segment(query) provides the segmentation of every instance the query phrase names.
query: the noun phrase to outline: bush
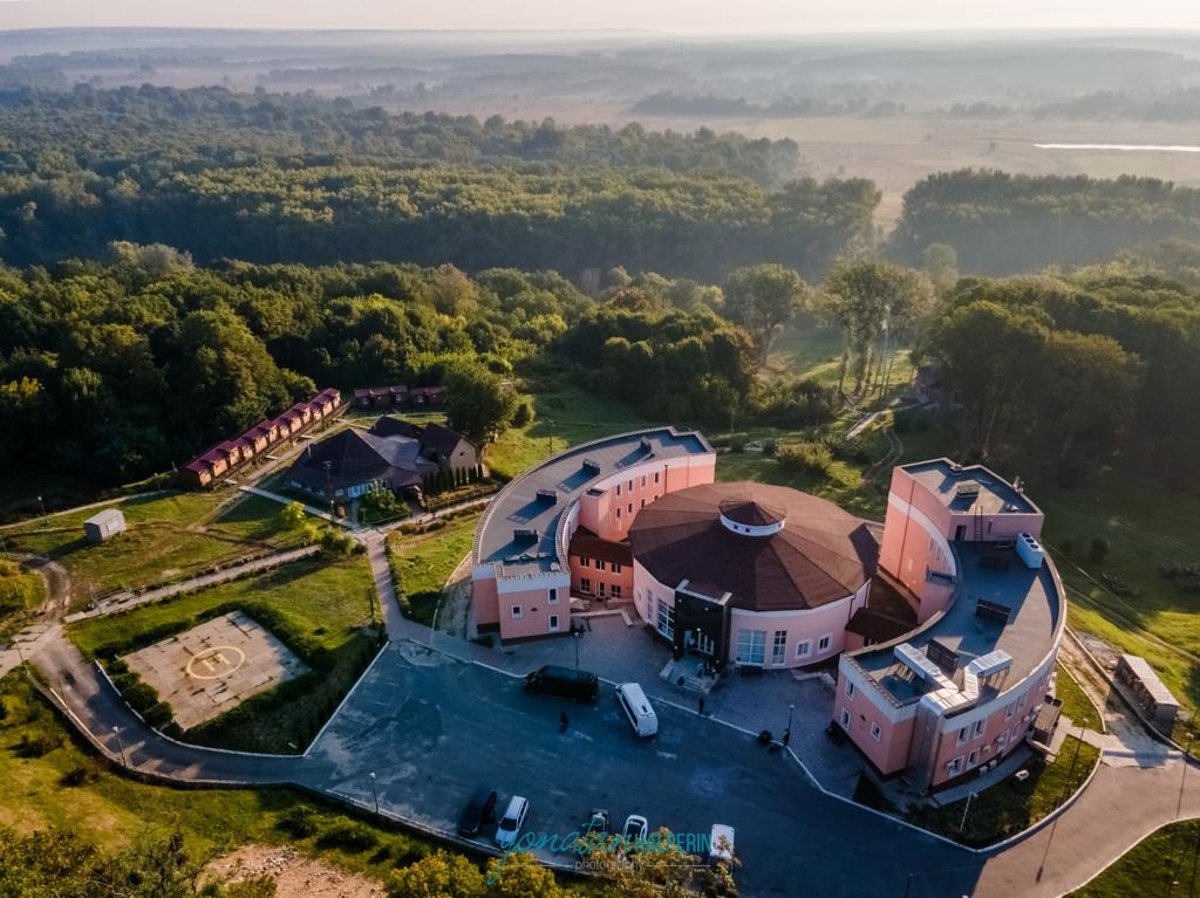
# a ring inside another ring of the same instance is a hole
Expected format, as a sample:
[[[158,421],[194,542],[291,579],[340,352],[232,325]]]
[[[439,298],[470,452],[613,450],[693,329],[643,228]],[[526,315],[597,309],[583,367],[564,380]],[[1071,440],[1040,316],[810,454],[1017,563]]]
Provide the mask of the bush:
[[[360,853],[376,846],[378,841],[376,834],[362,823],[345,821],[335,824],[321,834],[317,840],[318,846],[324,848],[339,848],[351,853]]]
[[[748,441],[745,435],[737,435],[730,440],[729,448],[732,453],[740,453],[744,452]]]
[[[101,770],[97,764],[91,763],[85,763],[75,767],[63,774],[59,783],[65,787],[79,787],[96,783],[100,778]]]
[[[297,839],[302,839],[314,835],[319,827],[319,818],[311,808],[303,805],[298,805],[292,808],[277,821],[276,828]]]
[[[532,405],[527,399],[518,403],[514,411],[511,421],[513,427],[519,428],[524,427],[531,423],[534,419],[534,411]]]
[[[777,449],[777,442],[775,438],[768,438],[763,440],[761,444],[762,448],[762,454],[767,457],[775,456]]]
[[[776,456],[779,463],[786,470],[823,475],[827,474],[834,461],[832,452],[826,444],[814,441],[793,442],[777,445]]]
[[[40,758],[61,747],[64,741],[61,732],[48,732],[25,733],[16,747],[16,754],[20,757],[29,759]]]

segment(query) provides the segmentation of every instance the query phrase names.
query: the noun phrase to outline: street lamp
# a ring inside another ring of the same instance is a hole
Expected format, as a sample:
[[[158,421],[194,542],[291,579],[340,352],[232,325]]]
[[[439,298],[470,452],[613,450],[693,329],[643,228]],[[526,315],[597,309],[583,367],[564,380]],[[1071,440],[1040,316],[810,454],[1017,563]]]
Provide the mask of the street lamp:
[[[788,721],[787,726],[785,732],[790,735],[790,731],[792,726],[794,709],[795,706],[793,702],[789,704]]]
[[[42,495],[38,495],[37,498],[41,509],[43,520],[43,525],[46,526],[48,525],[48,515],[47,515]]]
[[[329,511],[331,522],[334,517],[334,496],[331,483],[331,476],[332,460],[324,460],[323,465],[326,474],[327,488],[327,493],[329,501]]]
[[[369,778],[371,782],[374,801],[375,811],[378,816],[380,812],[379,807],[379,801],[376,783],[376,776],[375,772],[369,772]]]
[[[958,830],[960,835],[961,835],[964,830],[972,800],[977,796],[974,792],[969,792],[968,795]]]
[[[583,632],[581,628],[575,628],[573,632],[575,651],[575,667],[578,671],[580,662],[579,655],[579,647]]]
[[[124,765],[127,769],[129,765],[126,757],[122,739],[121,738],[119,726],[113,726],[112,730],[117,740],[123,767]]]

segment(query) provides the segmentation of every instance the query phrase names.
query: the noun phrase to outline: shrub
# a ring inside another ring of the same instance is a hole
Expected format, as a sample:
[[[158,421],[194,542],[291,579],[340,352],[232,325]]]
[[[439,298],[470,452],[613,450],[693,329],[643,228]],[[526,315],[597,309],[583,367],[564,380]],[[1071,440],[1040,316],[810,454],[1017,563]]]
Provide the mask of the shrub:
[[[83,763],[64,773],[60,780],[60,784],[66,787],[79,787],[92,784],[99,780],[101,771],[98,765],[93,763]]]
[[[317,840],[318,847],[327,848],[339,848],[348,852],[357,853],[365,851],[376,846],[378,841],[376,834],[362,823],[345,821],[335,824],[320,834]]]
[[[319,827],[319,818],[311,808],[303,805],[298,805],[292,808],[277,821],[276,827],[296,839],[302,839],[314,835]]]
[[[832,452],[826,444],[814,441],[793,442],[777,445],[776,456],[779,463],[785,469],[804,473],[827,474],[834,461]]]
[[[533,421],[534,417],[534,413],[533,408],[529,400],[525,400],[518,403],[515,409],[511,420],[512,426],[518,428],[525,427]]]
[[[743,435],[737,435],[730,440],[729,448],[731,452],[736,453],[744,452],[747,444],[747,438]]]
[[[777,450],[777,442],[775,438],[768,438],[763,440],[761,444],[762,448],[762,454],[765,456],[770,457],[775,455]]]
[[[16,747],[16,754],[20,757],[29,759],[42,757],[59,748],[63,743],[63,737],[61,733],[44,731],[33,733],[25,733]]]

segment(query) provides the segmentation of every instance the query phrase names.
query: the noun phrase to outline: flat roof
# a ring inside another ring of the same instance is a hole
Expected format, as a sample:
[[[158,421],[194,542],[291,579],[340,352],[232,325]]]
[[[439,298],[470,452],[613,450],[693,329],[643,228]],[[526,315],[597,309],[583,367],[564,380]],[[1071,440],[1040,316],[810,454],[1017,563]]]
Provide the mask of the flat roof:
[[[1006,512],[1038,513],[1039,509],[1017,488],[982,465],[962,466],[945,457],[901,466],[903,470],[923,485],[947,507],[952,511],[965,513],[980,510],[985,514],[997,514]]]
[[[553,564],[566,565],[567,557],[559,558],[556,535],[563,515],[574,501],[600,481],[629,467],[653,460],[664,461],[713,453],[712,448],[700,433],[663,426],[615,435],[575,446],[541,463],[509,483],[488,506],[476,532],[473,553],[474,564],[497,563],[503,565],[503,576],[527,576],[551,571]],[[516,539],[516,530],[537,531],[537,538]],[[538,497],[538,492],[555,493],[553,504]]]
[[[1021,562],[1014,549],[1003,550],[1011,558],[1008,567],[996,567],[997,550],[994,544],[983,542],[951,543],[957,562],[958,576],[951,602],[940,616],[935,616],[923,628],[885,644],[853,654],[851,659],[900,705],[915,701],[932,688],[895,658],[894,646],[906,642],[924,655],[933,641],[958,655],[958,666],[951,678],[960,689],[963,685],[963,669],[974,659],[1000,649],[1012,658],[1007,679],[1023,680],[1050,652],[1061,626],[1066,608],[1052,563],[1047,556],[1040,568],[1032,571]],[[1007,622],[992,614],[977,614],[982,599],[992,607],[1009,609]]]

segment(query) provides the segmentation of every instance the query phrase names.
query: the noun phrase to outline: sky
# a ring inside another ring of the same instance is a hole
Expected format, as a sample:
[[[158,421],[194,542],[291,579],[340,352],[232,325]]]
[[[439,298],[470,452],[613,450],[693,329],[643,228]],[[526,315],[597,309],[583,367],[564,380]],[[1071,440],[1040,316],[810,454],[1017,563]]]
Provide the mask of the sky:
[[[235,27],[364,29],[640,29],[692,33],[798,33],[926,29],[1033,28],[1095,28],[1132,27],[1200,30],[1200,0],[736,0],[484,0],[251,0],[0,0],[0,28],[104,26]]]

